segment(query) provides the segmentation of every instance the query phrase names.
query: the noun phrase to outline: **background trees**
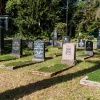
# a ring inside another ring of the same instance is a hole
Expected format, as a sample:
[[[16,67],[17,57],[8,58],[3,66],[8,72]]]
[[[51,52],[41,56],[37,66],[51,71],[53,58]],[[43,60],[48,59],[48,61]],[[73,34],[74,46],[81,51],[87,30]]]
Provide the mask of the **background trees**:
[[[27,37],[29,38],[37,36],[37,37],[48,36],[50,37],[51,33],[54,30],[55,24],[58,20],[59,22],[59,16],[60,12],[59,1],[61,0],[41,0],[43,1],[39,0],[8,0],[8,1],[6,5],[6,12],[9,13],[12,18],[13,29],[12,29],[14,33],[18,36],[23,37]]]
[[[80,2],[76,4],[75,14],[74,12],[73,17],[73,19],[75,23],[74,27],[75,26],[76,36],[77,38],[77,36],[80,32],[85,36],[89,35],[90,34],[100,27],[100,15],[99,17],[100,13],[99,11],[100,7],[100,1],[98,0],[91,0],[91,2],[83,1]]]
[[[22,38],[25,37],[30,38],[41,37],[50,37],[55,27],[58,29],[58,33],[61,35],[59,36],[66,35],[66,24],[68,25],[68,34],[72,37],[78,36],[80,32],[85,36],[86,36],[93,32],[100,27],[100,1],[98,0],[92,0],[89,2],[86,1],[88,0],[80,0],[80,2],[77,2],[77,0],[69,0],[68,15],[68,23],[66,23],[66,7],[67,0],[28,0],[8,0],[8,2],[6,4],[6,12],[11,16],[12,20],[12,22],[10,26],[11,32],[13,32],[14,35]]]

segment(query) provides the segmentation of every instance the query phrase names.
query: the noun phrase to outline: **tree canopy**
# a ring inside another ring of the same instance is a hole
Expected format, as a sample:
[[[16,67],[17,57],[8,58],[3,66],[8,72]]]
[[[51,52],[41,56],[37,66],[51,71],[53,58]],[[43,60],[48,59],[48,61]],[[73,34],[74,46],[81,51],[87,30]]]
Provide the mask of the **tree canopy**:
[[[12,25],[13,23],[14,30],[13,30],[16,34],[17,32],[17,36],[19,35],[20,37],[20,35],[25,37],[25,36],[30,38],[32,36],[36,37],[35,36],[39,37],[44,36],[50,36],[51,32],[54,30],[55,24],[55,23],[59,21],[60,8],[59,5],[60,0],[41,0],[43,1],[39,0],[8,0],[8,1],[6,5],[6,12],[9,13],[12,18],[13,22]]]
[[[68,23],[66,23],[67,8],[67,4],[66,0],[27,0],[8,0],[8,1],[6,4],[6,12],[11,16],[12,20],[11,31],[13,31],[14,34],[15,32],[15,36],[32,38],[35,37],[49,37],[51,36],[54,29],[57,28],[58,32],[58,33],[63,34],[65,33],[66,27],[67,25],[68,29],[68,33],[71,35],[69,36],[77,36],[80,32],[84,34],[85,35],[87,35],[93,32],[97,29],[100,28],[100,1],[98,0],[90,0],[92,1],[83,0],[77,1],[79,0],[69,0],[68,9]]]

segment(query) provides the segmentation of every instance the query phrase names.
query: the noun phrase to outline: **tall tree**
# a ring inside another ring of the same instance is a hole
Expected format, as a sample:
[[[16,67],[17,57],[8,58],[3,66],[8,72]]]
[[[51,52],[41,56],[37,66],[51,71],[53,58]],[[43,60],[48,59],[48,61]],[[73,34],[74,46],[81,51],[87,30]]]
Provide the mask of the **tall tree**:
[[[73,20],[75,24],[76,35],[77,34],[80,32],[84,34],[84,35],[88,35],[88,34],[93,32],[94,31],[98,28],[99,28],[100,22],[100,15],[99,17],[100,13],[100,10],[99,12],[100,8],[100,1],[98,0],[90,0],[92,1],[88,0],[91,2],[88,2],[84,0],[79,2],[76,4],[76,9],[74,10],[75,12],[73,15]]]
[[[25,37],[25,36],[30,38],[30,37],[34,35],[35,36],[39,37],[44,36],[50,36],[50,34],[53,30],[56,22],[59,21],[60,7],[58,6],[60,1],[61,0],[8,0],[8,2],[6,4],[6,12],[10,14],[12,18],[14,29],[14,30],[16,29],[15,33],[16,32],[20,37],[20,35]]]

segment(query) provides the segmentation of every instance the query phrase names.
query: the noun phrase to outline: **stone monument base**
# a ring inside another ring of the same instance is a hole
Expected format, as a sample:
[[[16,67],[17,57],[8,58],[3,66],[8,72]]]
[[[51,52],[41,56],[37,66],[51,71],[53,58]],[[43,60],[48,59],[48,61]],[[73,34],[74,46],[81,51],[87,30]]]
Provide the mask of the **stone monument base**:
[[[21,56],[22,55],[15,54],[11,54],[11,56],[13,56],[17,58],[20,58]]]
[[[75,60],[61,60],[62,65],[63,64],[68,64],[66,65],[71,66],[75,65]]]
[[[93,56],[93,51],[85,51],[85,54],[91,56]]]
[[[33,58],[32,61],[39,62],[41,62],[45,60],[43,59],[37,59]]]

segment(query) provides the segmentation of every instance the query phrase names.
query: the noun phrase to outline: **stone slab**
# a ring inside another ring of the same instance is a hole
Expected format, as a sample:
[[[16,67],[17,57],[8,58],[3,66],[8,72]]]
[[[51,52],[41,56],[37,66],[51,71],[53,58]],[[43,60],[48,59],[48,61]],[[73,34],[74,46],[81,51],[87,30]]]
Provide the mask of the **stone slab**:
[[[46,77],[51,77],[60,73],[73,67],[74,66],[70,66],[68,67],[58,71],[49,73],[47,72],[42,72],[34,70],[33,69],[32,74],[38,75]]]
[[[100,87],[100,83],[98,82],[96,82],[88,80],[87,81],[88,77],[89,76],[86,76],[80,80],[80,84],[82,85],[95,87]]]

